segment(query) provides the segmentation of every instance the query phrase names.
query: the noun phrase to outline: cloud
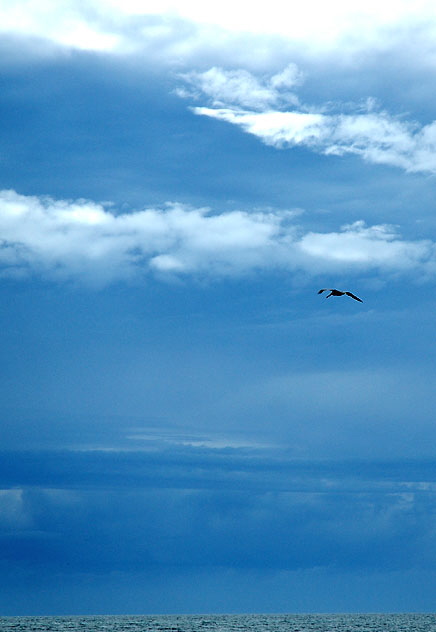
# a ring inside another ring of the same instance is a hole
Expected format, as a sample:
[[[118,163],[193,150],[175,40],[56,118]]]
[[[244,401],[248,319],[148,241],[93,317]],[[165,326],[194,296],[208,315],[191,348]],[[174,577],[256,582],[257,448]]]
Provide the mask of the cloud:
[[[123,490],[127,488],[156,490],[161,489],[207,490],[215,492],[227,490],[258,493],[276,492],[308,493],[312,494],[351,491],[358,493],[376,493],[381,490],[393,494],[398,494],[427,492],[432,495],[436,489],[436,477],[432,457],[415,459],[406,456],[395,458],[385,450],[383,454],[360,457],[350,459],[348,453],[336,458],[331,454],[314,458],[313,449],[307,458],[299,457],[281,441],[280,446],[193,445],[192,434],[186,435],[188,441],[170,444],[151,429],[147,446],[138,448],[136,440],[129,448],[91,448],[36,450],[11,449],[1,452],[0,483],[4,488],[0,493],[0,503],[3,513],[1,528],[9,528],[9,522],[19,523],[23,527],[27,527],[29,517],[24,508],[25,499],[19,489],[43,489],[58,490]]]
[[[327,270],[340,272],[380,270],[396,273],[419,270],[421,275],[434,275],[436,262],[435,245],[430,240],[404,241],[391,226],[384,225],[366,226],[363,220],[344,226],[336,232],[304,232],[296,223],[294,212],[281,210],[249,212],[237,210],[214,215],[210,210],[173,203],[161,208],[149,208],[128,213],[117,213],[111,207],[85,200],[70,201],[21,195],[13,191],[0,191],[0,267],[2,276],[19,278],[36,275],[49,279],[70,280],[100,285],[118,281],[137,281],[151,275],[177,275],[210,278],[238,276],[264,270],[303,271],[308,274],[320,274]]]
[[[414,3],[389,1],[382,3],[359,1],[351,4],[336,0],[327,4],[314,0],[309,0],[297,7],[273,0],[266,6],[262,4],[254,5],[244,0],[236,2],[225,1],[213,6],[199,4],[196,0],[152,2],[143,3],[136,0],[88,0],[78,3],[71,0],[7,0],[2,3],[0,14],[0,31],[8,35],[45,40],[61,47],[117,54],[146,53],[147,58],[173,64],[202,63],[205,58],[226,59],[228,63],[245,60],[249,67],[261,67],[298,52],[309,57],[338,53],[348,62],[359,63],[359,52],[395,50],[402,51],[413,50],[413,57],[417,64],[426,58],[430,64],[434,53],[434,39],[436,19],[433,3],[426,0]]]
[[[178,91],[181,96],[199,96],[203,93],[210,98],[214,106],[219,106],[228,103],[238,106],[252,107],[258,109],[280,104],[281,102],[297,104],[298,100],[295,95],[288,90],[302,80],[302,75],[295,64],[289,64],[283,71],[263,80],[259,80],[246,70],[225,70],[221,68],[214,67],[203,73],[193,71],[179,75],[188,85],[194,88],[194,92]]]
[[[301,238],[300,245],[304,252],[314,257],[318,257],[331,262],[345,262],[349,264],[365,265],[371,262],[383,267],[391,267],[399,270],[404,266],[405,269],[421,264],[427,257],[432,256],[433,247],[429,241],[409,242],[399,240],[392,226],[384,225],[375,225],[368,228],[363,221],[357,221],[352,224],[343,226],[340,232],[322,233],[309,232]]]
[[[75,50],[139,60],[141,64],[154,69],[159,65],[176,68],[207,68],[216,64],[235,65],[263,72],[267,69],[274,70],[292,60],[338,64],[342,68],[362,67],[372,58],[405,59],[405,65],[414,69],[434,66],[436,19],[433,3],[426,0],[418,2],[365,2],[345,3],[341,0],[334,0],[328,4],[312,0],[298,6],[285,6],[278,0],[254,6],[246,0],[225,1],[217,5],[200,4],[194,0],[166,0],[162,2],[147,2],[112,0],[85,0],[79,3],[72,0],[40,0],[5,0],[0,7],[0,33],[3,37],[1,63],[13,64],[46,57],[61,56]]]
[[[348,113],[340,112],[326,113],[328,104],[315,107],[299,105],[295,94],[281,92],[280,74],[275,75],[268,81],[264,79],[262,87],[248,71],[226,71],[213,68],[205,73],[192,73],[182,76],[191,86],[195,85],[213,107],[208,106],[194,107],[193,111],[197,114],[228,122],[257,137],[266,144],[281,149],[303,146],[319,154],[342,156],[348,154],[358,155],[367,162],[399,167],[408,172],[436,173],[436,121],[423,125],[395,117],[384,111],[376,111],[374,100],[368,99],[362,112],[362,105],[355,105],[355,112]],[[296,67],[290,66],[283,73],[290,73],[289,85],[296,85],[301,78]],[[292,102],[296,107],[289,111],[289,106]],[[181,92],[181,96],[190,96]]]
[[[421,567],[434,562],[434,520],[422,520],[422,516],[430,514],[433,506],[434,472],[430,464],[413,463],[409,461],[379,462],[292,461],[284,453],[275,459],[268,455],[234,452],[186,449],[178,454],[165,451],[137,453],[16,452],[2,455],[1,473],[3,478],[21,480],[22,487],[7,493],[19,499],[19,508],[27,520],[13,525],[0,525],[0,535],[4,544],[1,563],[15,568],[89,573],[179,566],[184,568],[207,567],[290,569],[321,567],[373,569]]]
[[[17,35],[22,37],[43,39],[64,47],[89,50],[110,52],[122,48],[123,35],[119,27],[110,24],[109,15],[105,19],[101,11],[102,6],[95,2],[86,2],[79,5],[68,0],[60,0],[56,3],[52,0],[42,0],[38,2],[28,0],[16,2],[6,0],[0,11],[1,19],[0,31],[9,35]]]
[[[13,191],[1,191],[0,196],[0,264],[3,276],[21,277],[36,274],[46,278],[102,284],[123,280],[137,280],[151,274],[176,274],[209,277],[236,276],[270,269],[301,270],[309,274],[317,274],[327,269],[340,271],[382,269],[400,272],[419,269],[422,273],[433,274],[435,263],[435,245],[429,241],[403,241],[391,227],[384,225],[368,227],[361,221],[342,227],[340,231],[327,233],[302,232],[290,211],[274,211],[255,212],[237,211],[215,214],[204,208],[197,209],[174,203],[164,207],[119,214],[100,204],[84,200],[69,201],[20,195]]]

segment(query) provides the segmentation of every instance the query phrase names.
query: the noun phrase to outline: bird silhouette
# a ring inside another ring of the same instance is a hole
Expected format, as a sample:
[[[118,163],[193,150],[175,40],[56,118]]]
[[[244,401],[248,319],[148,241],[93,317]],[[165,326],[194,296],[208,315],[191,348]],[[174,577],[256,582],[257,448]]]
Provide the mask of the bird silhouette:
[[[329,288],[319,289],[318,294],[320,294],[326,291],[331,292],[325,297],[328,298],[331,296],[341,296],[346,295],[352,298],[357,301],[362,302],[364,302],[362,300],[350,292],[348,291],[342,291],[335,289],[334,289]]]

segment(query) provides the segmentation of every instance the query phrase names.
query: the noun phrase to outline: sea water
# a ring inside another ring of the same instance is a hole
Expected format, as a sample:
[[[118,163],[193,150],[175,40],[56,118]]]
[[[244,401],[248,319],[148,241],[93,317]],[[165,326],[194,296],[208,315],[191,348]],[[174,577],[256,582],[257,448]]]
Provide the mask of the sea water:
[[[100,616],[46,617],[42,616],[32,617],[0,617],[0,631],[27,632],[184,632],[362,632],[436,632],[436,614],[323,614],[309,615],[299,614],[297,615],[181,615],[159,616]]]

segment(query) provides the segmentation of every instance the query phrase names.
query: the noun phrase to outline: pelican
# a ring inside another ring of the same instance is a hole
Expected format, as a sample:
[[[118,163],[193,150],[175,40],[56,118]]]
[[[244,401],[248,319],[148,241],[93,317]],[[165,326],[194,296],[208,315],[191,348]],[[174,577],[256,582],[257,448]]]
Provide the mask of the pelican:
[[[325,297],[328,298],[331,296],[341,296],[346,295],[360,302],[364,302],[363,301],[352,293],[348,291],[342,291],[335,289],[334,289],[329,288],[319,289],[318,294],[320,294],[326,291],[331,292]]]

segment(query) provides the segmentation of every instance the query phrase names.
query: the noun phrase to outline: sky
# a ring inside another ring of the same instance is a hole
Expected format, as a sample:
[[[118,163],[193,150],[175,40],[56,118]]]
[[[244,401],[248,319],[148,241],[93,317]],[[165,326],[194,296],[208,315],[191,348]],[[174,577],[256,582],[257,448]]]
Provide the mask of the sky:
[[[430,612],[436,610],[436,316],[436,115],[433,102],[436,77],[436,10],[434,2],[378,1],[281,3],[112,0],[2,0],[0,7],[0,374],[0,615],[288,612]],[[321,288],[347,289],[362,299],[326,297]]]

